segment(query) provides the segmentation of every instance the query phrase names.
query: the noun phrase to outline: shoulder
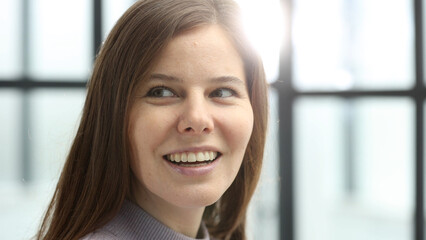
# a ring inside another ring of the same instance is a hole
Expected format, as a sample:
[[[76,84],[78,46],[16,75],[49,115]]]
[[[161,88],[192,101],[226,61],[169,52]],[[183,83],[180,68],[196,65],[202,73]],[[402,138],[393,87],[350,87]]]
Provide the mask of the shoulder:
[[[94,232],[90,233],[84,237],[79,240],[116,240],[118,239],[116,235],[112,234],[114,233],[101,229],[103,230],[98,230]]]

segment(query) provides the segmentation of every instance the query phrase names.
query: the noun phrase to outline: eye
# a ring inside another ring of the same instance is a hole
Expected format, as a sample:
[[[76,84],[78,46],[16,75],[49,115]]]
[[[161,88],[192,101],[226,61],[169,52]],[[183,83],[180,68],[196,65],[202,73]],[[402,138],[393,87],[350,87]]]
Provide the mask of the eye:
[[[171,97],[176,97],[176,94],[170,89],[166,87],[162,86],[158,87],[155,87],[150,89],[146,95],[148,97],[156,98]]]
[[[236,92],[234,90],[227,88],[221,88],[214,90],[210,95],[210,97],[217,98],[224,98],[231,97],[236,95]]]

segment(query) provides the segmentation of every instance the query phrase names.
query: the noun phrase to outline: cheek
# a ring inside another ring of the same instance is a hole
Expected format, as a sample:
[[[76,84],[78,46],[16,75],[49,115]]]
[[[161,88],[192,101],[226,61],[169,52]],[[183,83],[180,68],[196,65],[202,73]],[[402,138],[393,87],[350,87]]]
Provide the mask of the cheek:
[[[158,111],[146,109],[138,112],[132,119],[130,131],[129,135],[131,136],[131,143],[135,152],[139,157],[144,156],[149,156],[156,153],[157,147],[161,145],[167,138],[173,128],[173,118],[165,114],[166,111]]]
[[[244,153],[246,148],[249,140],[251,136],[253,128],[253,114],[251,106],[243,109],[239,111],[233,111],[229,114],[225,115],[222,121],[224,128],[224,133],[231,150],[233,151],[240,152]]]
[[[239,111],[231,111],[226,114],[222,115],[221,123],[223,138],[227,147],[227,152],[223,155],[228,157],[224,159],[223,168],[220,173],[221,175],[220,179],[222,179],[224,186],[226,186],[222,193],[231,185],[237,175],[243,161],[247,146],[251,136],[253,128],[253,115],[252,110],[250,105],[250,108],[243,109],[239,109]]]
[[[131,149],[131,156],[130,165],[133,172],[138,181],[144,184],[151,182],[155,177],[155,172],[158,168],[158,147],[167,140],[167,138],[173,126],[173,119],[164,115],[165,111],[156,111],[152,109],[139,107],[139,109],[134,109],[130,116],[129,129],[129,137]]]

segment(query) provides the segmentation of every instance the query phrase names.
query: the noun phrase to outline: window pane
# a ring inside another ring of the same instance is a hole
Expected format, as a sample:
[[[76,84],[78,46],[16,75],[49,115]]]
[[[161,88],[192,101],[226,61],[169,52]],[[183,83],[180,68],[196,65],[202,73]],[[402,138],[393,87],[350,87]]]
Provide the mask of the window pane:
[[[425,59],[426,55],[426,51],[424,51],[424,46],[426,46],[426,20],[425,16],[426,12],[426,5],[423,0],[422,5],[423,9],[422,10],[423,28],[423,53],[418,52],[420,53],[418,54],[423,54],[423,59]],[[423,60],[423,69],[426,69],[426,61]],[[426,83],[426,76],[423,77],[425,77],[424,79],[425,85]],[[425,231],[426,233],[426,228]]]
[[[34,193],[22,180],[22,159],[23,155],[22,142],[23,129],[22,125],[23,95],[21,91],[4,89],[0,91],[0,197],[0,224],[1,228],[0,239],[7,239],[15,240],[24,239],[30,239],[34,234],[35,229],[39,222],[36,225],[35,222],[40,220],[41,212],[41,207],[46,204],[34,206],[38,201],[30,196]],[[35,191],[40,194],[44,194],[44,191]]]
[[[29,129],[25,129],[30,142],[30,149],[22,149],[21,142],[22,129],[21,120],[22,95],[18,92],[9,92],[5,90],[0,91],[0,112],[9,114],[0,114],[0,197],[0,227],[2,225],[1,238],[10,240],[29,239],[33,237],[50,200],[71,142],[77,128],[86,90],[82,90],[37,90],[29,94],[29,102],[30,106]],[[20,161],[21,153],[30,150],[31,164],[31,176],[33,181],[24,183],[20,178],[21,174],[20,169],[21,165]]]
[[[424,126],[426,126],[426,103],[425,101],[423,107],[424,113],[423,118],[424,116],[423,125],[424,129],[423,132],[423,141],[424,146],[423,151],[423,160],[424,164],[426,161],[426,129]],[[423,185],[423,194],[425,197],[426,189],[426,164],[425,164],[423,166]],[[424,220],[423,225],[425,228],[426,231],[426,209],[424,209],[424,213],[423,214]],[[426,198],[424,198],[424,203],[426,207]],[[424,239],[426,240],[426,235]]]
[[[37,90],[31,94],[30,99],[31,105],[30,109],[31,123],[30,127],[31,145],[32,167],[33,171],[32,175],[35,181],[55,181],[59,175],[79,123],[85,95],[85,90]]]
[[[4,184],[6,183],[20,181],[21,175],[21,148],[22,138],[21,140],[22,132],[21,120],[22,112],[22,96],[19,91],[9,90],[0,90],[0,184]]]
[[[280,46],[283,38],[284,18],[281,9],[280,0],[253,1],[239,0],[235,0],[241,7],[245,29],[249,39],[262,58],[264,64],[265,72],[268,82],[273,82],[277,80],[279,73],[279,62]]]
[[[19,76],[22,70],[21,59],[22,54],[21,49],[22,42],[21,35],[22,24],[21,17],[21,1],[13,0],[2,0],[0,3],[0,72],[0,78],[13,78]]]
[[[328,98],[302,98],[297,101],[295,107],[295,170],[296,234],[299,240],[356,240],[403,240],[412,239],[414,203],[414,142],[414,106],[410,100],[403,98],[368,98],[350,101],[330,97]]]
[[[328,0],[324,1],[306,0],[296,0],[294,4],[294,66],[295,86],[302,90],[337,90],[360,89],[403,89],[410,88],[414,83],[414,57],[413,10],[412,1],[404,0],[391,1],[349,0]]]
[[[104,0],[103,2],[102,0],[103,14],[103,35],[103,39],[105,39],[109,33],[116,22],[121,16],[135,1],[136,0],[125,0],[121,1],[111,0]]]
[[[92,1],[86,0],[61,1],[53,0],[35,0],[30,2],[30,39],[30,67],[30,76],[43,79],[72,78],[79,80],[85,80],[90,72],[92,57]]]
[[[279,240],[279,166],[278,132],[278,97],[277,93],[274,89],[270,89],[269,94],[269,101],[270,105],[267,141],[265,148],[264,160],[261,175],[255,194],[252,199],[248,213],[248,225],[247,230],[250,237],[249,239],[258,239]]]

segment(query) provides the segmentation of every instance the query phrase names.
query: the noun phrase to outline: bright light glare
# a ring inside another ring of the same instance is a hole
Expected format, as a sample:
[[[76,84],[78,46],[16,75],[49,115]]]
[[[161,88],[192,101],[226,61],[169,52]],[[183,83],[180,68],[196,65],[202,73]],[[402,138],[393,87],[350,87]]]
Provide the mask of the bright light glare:
[[[266,0],[262,1],[246,0],[235,0],[241,7],[243,14],[243,20],[248,36],[261,56],[263,60],[267,78],[269,82],[273,82],[278,78],[279,72],[279,60],[280,48],[283,37],[284,20],[281,6],[279,0]]]
[[[107,36],[117,21],[124,13],[135,1],[133,0],[124,0],[120,1],[112,0],[104,0],[102,5],[103,9],[103,24],[103,39],[106,39]]]
[[[293,76],[295,87],[301,90],[348,90],[360,88],[408,88],[412,84],[413,74],[413,32],[411,10],[412,5],[405,1],[387,1],[386,11],[382,11],[383,6],[381,1],[357,0],[358,1],[336,0],[317,1],[313,0],[297,0],[293,6],[292,31],[292,48]],[[378,18],[377,12],[381,12]]]
[[[295,13],[293,35],[295,60],[294,65],[296,69],[295,74],[296,82],[296,86],[300,88],[308,88],[307,86],[315,87],[317,89],[327,89],[331,88],[341,90],[347,90],[353,87],[353,77],[348,69],[341,65],[345,62],[342,58],[345,46],[343,37],[347,28],[340,9],[343,8],[340,0],[328,0],[328,4],[326,5],[318,1],[299,1],[295,9]]]

